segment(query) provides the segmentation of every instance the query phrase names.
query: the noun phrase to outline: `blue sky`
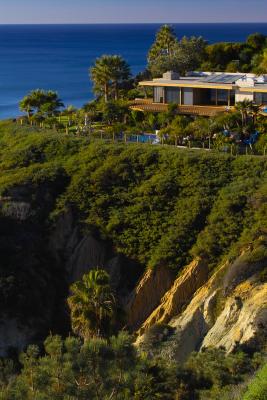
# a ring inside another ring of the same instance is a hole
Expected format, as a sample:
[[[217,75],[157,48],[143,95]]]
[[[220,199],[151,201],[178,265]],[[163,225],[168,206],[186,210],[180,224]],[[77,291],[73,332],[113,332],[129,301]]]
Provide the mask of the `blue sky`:
[[[267,22],[267,0],[0,0],[0,24],[21,23],[103,23],[109,22],[114,23],[118,22],[122,23],[137,22]]]

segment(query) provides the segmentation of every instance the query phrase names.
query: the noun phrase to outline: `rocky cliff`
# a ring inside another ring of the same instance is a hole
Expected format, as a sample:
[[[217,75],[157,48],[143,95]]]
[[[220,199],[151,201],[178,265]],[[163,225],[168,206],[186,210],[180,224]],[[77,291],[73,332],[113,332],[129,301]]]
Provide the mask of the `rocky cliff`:
[[[204,263],[199,258],[187,266],[178,278],[174,282],[169,290],[165,293],[160,302],[160,304],[143,323],[138,333],[142,335],[144,332],[156,323],[168,323],[171,319],[173,317],[180,313],[184,306],[188,304],[196,290],[207,280],[208,271]],[[161,287],[163,287],[162,280],[161,281]],[[157,290],[155,290],[156,294]]]
[[[160,303],[162,297],[171,286],[174,278],[174,273],[169,270],[165,267],[159,267],[155,269],[148,269],[145,273],[140,281],[129,297],[125,307],[127,315],[127,322],[131,330],[137,330],[150,314]]]
[[[251,246],[245,250],[233,261],[227,261],[207,280],[207,268],[204,261],[196,260],[188,266],[162,299],[161,303],[144,323],[139,331],[139,336],[136,343],[140,346],[145,345],[147,338],[147,333],[154,324],[168,324],[172,332],[159,347],[159,351],[169,357],[174,358],[180,362],[184,362],[191,352],[206,347],[224,347],[228,352],[233,351],[238,345],[253,348],[261,347],[266,341],[267,337],[267,284],[261,278],[261,273],[263,266],[267,266],[267,259],[264,253],[260,259],[255,260],[255,248]]]

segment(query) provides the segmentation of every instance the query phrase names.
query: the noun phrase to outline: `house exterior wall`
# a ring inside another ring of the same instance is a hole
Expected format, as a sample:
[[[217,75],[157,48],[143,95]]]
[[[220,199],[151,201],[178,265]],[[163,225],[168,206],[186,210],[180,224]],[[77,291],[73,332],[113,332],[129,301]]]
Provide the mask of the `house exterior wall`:
[[[236,89],[235,98],[235,102],[241,102],[245,100],[253,101],[254,99],[254,93],[252,92],[246,92],[239,89]]]
[[[235,90],[223,89],[195,88],[187,87],[179,88],[181,87],[161,86],[157,86],[153,88],[154,93],[153,98],[153,103],[163,103],[167,104],[174,103],[186,105],[229,105],[233,106],[237,102],[241,102],[245,100],[254,101],[259,105],[263,104],[267,104],[267,93],[256,92],[250,91],[246,91],[241,88],[236,88]]]

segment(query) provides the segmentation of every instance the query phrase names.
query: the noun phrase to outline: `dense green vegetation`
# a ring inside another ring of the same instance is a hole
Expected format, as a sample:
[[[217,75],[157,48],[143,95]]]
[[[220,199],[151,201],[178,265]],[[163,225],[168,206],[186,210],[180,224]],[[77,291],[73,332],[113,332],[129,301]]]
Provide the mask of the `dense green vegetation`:
[[[247,390],[244,396],[244,400],[266,400],[267,396],[267,364],[265,364],[262,369],[258,372],[252,381],[249,385]]]
[[[209,45],[202,37],[193,37],[189,38],[185,37],[179,40],[176,36],[174,29],[168,25],[164,25],[158,32],[155,40],[148,54],[148,70],[154,77],[158,77],[168,70],[176,71],[183,74],[189,71],[198,69],[208,71],[249,72],[262,73],[266,73],[266,55],[267,47],[266,36],[259,33],[254,33],[248,36],[246,42],[242,43],[234,43],[222,42]]]
[[[105,239],[112,241],[117,251],[141,263],[152,267],[164,263],[177,270],[190,260],[191,252],[208,257],[211,261],[223,256],[247,229],[251,232],[265,229],[264,208],[264,195],[266,188],[266,159],[262,157],[237,157],[216,153],[185,151],[169,147],[160,147],[148,145],[89,143],[88,139],[57,135],[53,133],[31,133],[31,128],[21,128],[11,124],[6,127],[2,124],[1,140],[0,189],[3,196],[8,196],[17,185],[29,187],[28,199],[36,207],[41,208],[38,202],[38,190],[44,190],[45,185],[49,187],[51,198],[48,202],[46,212],[41,209],[39,218],[54,218],[71,206],[78,212],[80,220],[92,227]]]
[[[59,134],[55,131],[3,122],[0,126],[0,214],[1,237],[0,286],[2,316],[19,319],[24,324],[38,323],[43,336],[50,331],[63,334],[71,329],[65,309],[68,286],[63,258],[59,264],[46,244],[60,216],[71,209],[75,215],[75,225],[108,244],[115,254],[121,253],[128,262],[127,275],[134,285],[138,276],[133,269],[157,268],[160,264],[171,268],[178,274],[182,267],[197,255],[206,259],[211,272],[225,258],[232,257],[249,243],[254,242],[254,262],[266,258],[266,197],[267,189],[265,157],[249,156],[236,157],[220,153],[177,149],[172,147],[130,144],[107,144],[101,141],[90,141],[88,137]],[[20,358],[20,364],[3,359],[0,370],[2,399],[129,399],[229,399],[232,392],[238,393],[240,400],[247,387],[242,383],[262,364],[259,356],[249,356],[237,350],[236,354],[227,357],[222,350],[194,354],[183,368],[137,353],[131,344],[131,339],[124,333],[112,338],[89,338],[79,323],[90,315],[89,336],[111,332],[106,321],[114,316],[113,293],[109,291],[107,276],[99,277],[93,275],[82,285],[73,285],[72,324],[75,331],[86,339],[85,343],[76,338],[61,339],[56,336],[47,339],[43,348],[30,347]],[[248,399],[265,399],[252,395],[256,390],[252,380],[246,395]],[[122,325],[112,322],[113,333]],[[84,298],[84,289],[95,293]],[[87,308],[80,307],[81,295]],[[262,270],[261,279],[266,281],[266,275]],[[97,301],[91,304],[92,295]]]
[[[263,362],[258,353],[251,358],[241,351],[227,357],[223,350],[208,350],[192,355],[184,367],[178,367],[174,364],[160,359],[152,359],[143,354],[139,354],[133,346],[131,337],[123,331],[117,336],[112,336],[109,340],[98,338],[91,339],[83,343],[80,339],[69,337],[64,340],[58,336],[49,336],[44,343],[44,353],[36,346],[31,345],[20,357],[21,372],[15,377],[16,365],[9,360],[3,361],[0,365],[0,395],[2,400],[37,400],[90,399],[95,400],[122,399],[151,400],[155,399],[174,400],[192,400],[241,399],[244,391],[244,382],[258,367]],[[258,374],[254,381],[250,384],[244,400],[265,400],[266,388],[266,365]]]

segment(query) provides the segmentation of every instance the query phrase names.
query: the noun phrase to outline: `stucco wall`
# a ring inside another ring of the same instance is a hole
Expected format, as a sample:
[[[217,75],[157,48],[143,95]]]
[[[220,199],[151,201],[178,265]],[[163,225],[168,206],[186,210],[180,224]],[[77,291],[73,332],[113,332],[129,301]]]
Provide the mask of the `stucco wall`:
[[[254,100],[254,96],[253,92],[247,92],[240,90],[236,90],[235,101],[237,102],[241,102],[245,100],[253,101]]]

